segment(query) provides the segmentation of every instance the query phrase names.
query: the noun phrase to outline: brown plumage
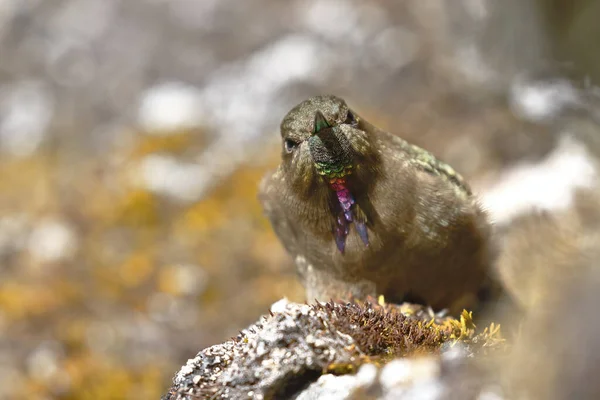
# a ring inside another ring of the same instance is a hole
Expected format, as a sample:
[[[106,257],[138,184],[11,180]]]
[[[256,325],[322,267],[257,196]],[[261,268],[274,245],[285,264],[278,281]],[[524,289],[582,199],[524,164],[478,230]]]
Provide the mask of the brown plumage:
[[[277,235],[295,262],[309,300],[365,296],[383,294],[390,301],[410,300],[428,304],[436,309],[449,308],[454,311],[470,304],[486,280],[490,257],[490,224],[464,180],[449,166],[439,161],[428,152],[373,126],[349,109],[344,100],[333,96],[317,96],[302,102],[286,115],[281,124],[282,148],[282,162],[275,172],[266,176],[261,184],[259,197]],[[369,244],[365,247],[354,227],[350,226],[345,252],[338,252],[332,231],[336,221],[336,196],[324,178],[316,173],[314,162],[307,142],[313,131],[317,110],[323,115],[331,126],[338,127],[352,145],[353,173],[347,177],[348,187],[367,222]]]

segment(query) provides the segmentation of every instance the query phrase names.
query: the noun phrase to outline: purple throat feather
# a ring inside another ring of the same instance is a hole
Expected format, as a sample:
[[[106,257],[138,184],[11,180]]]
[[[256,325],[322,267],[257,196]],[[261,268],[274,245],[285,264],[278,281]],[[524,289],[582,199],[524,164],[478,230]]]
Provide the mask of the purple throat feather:
[[[349,152],[350,145],[344,135],[340,133],[339,128],[335,126],[331,126],[321,112],[317,111],[315,116],[313,133],[308,140],[309,145],[317,173],[327,179],[330,187],[336,194],[341,210],[337,216],[333,229],[333,233],[338,250],[343,254],[345,250],[346,240],[349,230],[349,226],[352,222],[365,246],[369,245],[365,216],[356,203],[354,198],[347,186],[346,177],[352,173],[352,159]]]
[[[364,220],[355,218],[354,212],[357,207],[354,197],[346,186],[346,181],[345,177],[332,178],[329,183],[331,188],[335,191],[341,210],[336,219],[336,224],[334,228],[334,236],[338,250],[343,254],[345,250],[346,239],[349,232],[349,226],[352,222],[365,246],[369,245],[367,229]]]

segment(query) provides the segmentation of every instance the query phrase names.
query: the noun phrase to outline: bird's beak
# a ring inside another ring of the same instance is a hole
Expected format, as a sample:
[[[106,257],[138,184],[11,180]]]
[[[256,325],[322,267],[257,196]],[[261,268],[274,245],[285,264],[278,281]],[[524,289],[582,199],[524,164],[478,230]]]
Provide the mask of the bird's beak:
[[[334,150],[339,146],[332,126],[327,121],[323,114],[317,110],[314,120],[313,130],[308,141],[311,155],[315,163],[327,163],[329,164],[337,162],[335,154],[339,153]]]
[[[313,135],[317,135],[320,132],[327,128],[331,127],[324,116],[323,115],[320,111],[317,111],[315,115]]]
[[[330,178],[335,177],[341,177],[347,174],[347,170],[351,168],[351,160],[348,152],[342,144],[336,132],[337,127],[329,124],[321,112],[317,111],[315,115],[313,132],[308,140],[309,148],[311,156],[318,174],[326,176]]]
[[[313,144],[310,150],[321,150],[318,152],[324,152],[331,153],[331,155],[337,154],[340,147],[339,139],[336,136],[335,130],[339,128],[329,124],[323,114],[318,110],[315,115],[313,131],[309,139],[309,143]]]

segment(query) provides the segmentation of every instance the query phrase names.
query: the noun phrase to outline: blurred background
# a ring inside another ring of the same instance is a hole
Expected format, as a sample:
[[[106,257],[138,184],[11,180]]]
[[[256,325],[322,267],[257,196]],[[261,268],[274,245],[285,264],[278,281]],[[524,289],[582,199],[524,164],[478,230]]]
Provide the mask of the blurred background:
[[[310,95],[330,93],[345,97],[352,107],[375,124],[428,149],[466,176],[500,227],[532,205],[552,211],[569,208],[575,189],[596,186],[598,142],[600,59],[600,0],[400,0],[290,0],[0,0],[0,399],[158,399],[181,364],[205,347],[226,340],[267,311],[269,305],[283,296],[303,302],[303,293],[291,264],[263,215],[256,196],[259,179],[279,162],[278,123],[289,108]]]

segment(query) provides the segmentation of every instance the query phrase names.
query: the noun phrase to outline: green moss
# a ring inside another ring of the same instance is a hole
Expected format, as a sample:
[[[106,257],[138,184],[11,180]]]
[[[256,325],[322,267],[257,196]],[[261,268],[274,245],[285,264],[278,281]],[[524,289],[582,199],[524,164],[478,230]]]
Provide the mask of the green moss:
[[[446,318],[432,318],[427,320],[422,317],[412,316],[403,313],[399,306],[388,304],[378,304],[372,301],[360,302],[355,301],[343,304],[332,302],[314,305],[314,309],[324,311],[329,317],[328,323],[333,324],[332,328],[349,335],[353,338],[359,350],[367,356],[367,362],[384,363],[394,358],[412,355],[437,353],[445,343],[453,344],[459,341],[469,345],[474,351],[483,347],[490,348],[500,346],[503,342],[498,325],[493,324],[478,334],[473,321],[471,312],[463,311],[460,319]],[[332,366],[333,373],[343,370],[343,366]]]

